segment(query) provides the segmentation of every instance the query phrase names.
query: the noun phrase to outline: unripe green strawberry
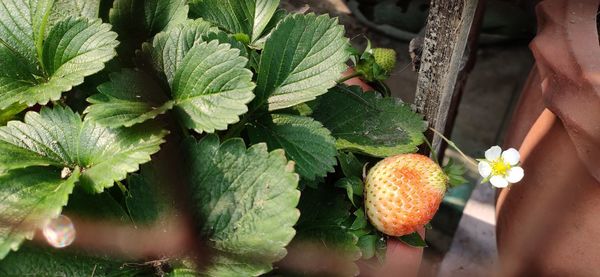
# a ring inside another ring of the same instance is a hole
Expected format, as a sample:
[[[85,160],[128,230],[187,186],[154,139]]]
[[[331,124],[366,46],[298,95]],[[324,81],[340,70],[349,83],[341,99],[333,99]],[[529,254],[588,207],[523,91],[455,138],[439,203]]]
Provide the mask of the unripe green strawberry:
[[[428,223],[437,211],[445,193],[448,179],[439,165],[426,156],[415,154],[403,154],[386,158],[375,165],[369,172],[365,181],[365,206],[367,215],[373,226],[383,233],[393,236],[403,236],[414,232],[420,227]]]
[[[373,55],[375,59],[376,64],[380,66],[384,71],[388,73],[391,72],[394,68],[396,64],[396,54],[395,50],[387,48],[374,48],[373,51]]]

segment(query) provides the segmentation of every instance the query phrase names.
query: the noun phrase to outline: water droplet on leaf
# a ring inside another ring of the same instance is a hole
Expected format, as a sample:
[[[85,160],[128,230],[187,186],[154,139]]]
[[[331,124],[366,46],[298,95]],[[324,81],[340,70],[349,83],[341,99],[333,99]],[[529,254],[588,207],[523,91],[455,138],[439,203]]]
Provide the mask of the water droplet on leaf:
[[[62,248],[70,245],[75,239],[76,233],[75,228],[71,220],[67,216],[61,215],[56,218],[49,221],[47,225],[43,229],[43,234],[47,241],[50,245],[56,248]]]
[[[64,179],[70,176],[72,172],[69,167],[64,167],[61,172],[61,178]]]

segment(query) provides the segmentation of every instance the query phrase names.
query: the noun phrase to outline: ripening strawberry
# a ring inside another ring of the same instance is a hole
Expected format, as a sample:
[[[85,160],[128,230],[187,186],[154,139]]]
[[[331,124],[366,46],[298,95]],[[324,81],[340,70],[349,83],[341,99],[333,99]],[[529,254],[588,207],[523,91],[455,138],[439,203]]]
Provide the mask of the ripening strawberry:
[[[374,48],[372,49],[367,49],[360,59],[355,69],[361,75],[363,79],[369,82],[386,80],[390,75],[396,64],[396,53],[393,49],[383,48]]]
[[[396,64],[396,54],[395,50],[387,48],[374,48],[373,51],[373,55],[375,59],[376,64],[380,66],[386,73],[390,73],[394,68]]]
[[[367,215],[371,222],[379,231],[392,236],[402,236],[412,233],[430,221],[436,212],[441,202],[445,192],[448,179],[439,165],[426,156],[415,154],[403,154],[386,158],[375,165],[369,172],[365,181],[365,205]]]

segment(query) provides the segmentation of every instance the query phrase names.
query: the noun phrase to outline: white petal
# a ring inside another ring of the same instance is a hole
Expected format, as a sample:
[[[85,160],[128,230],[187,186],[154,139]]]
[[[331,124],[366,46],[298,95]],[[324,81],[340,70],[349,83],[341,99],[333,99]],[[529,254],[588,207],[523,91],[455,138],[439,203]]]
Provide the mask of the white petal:
[[[508,182],[505,178],[501,176],[495,175],[490,179],[490,183],[495,187],[499,188],[503,188],[507,187],[509,183]]]
[[[492,147],[485,151],[485,158],[489,161],[494,161],[498,159],[500,157],[502,150],[499,146],[492,146]]]
[[[507,177],[506,178],[508,182],[512,183],[516,183],[520,181],[524,176],[524,170],[520,167],[514,167],[510,169],[509,169],[507,173]]]
[[[492,172],[492,170],[491,166],[488,162],[484,161],[480,161],[478,165],[478,169],[479,173],[483,178],[487,178]]]
[[[520,158],[520,154],[519,153],[516,149],[512,148],[511,148],[509,149],[508,149],[502,153],[502,157],[505,162],[511,165],[515,165],[519,163]]]

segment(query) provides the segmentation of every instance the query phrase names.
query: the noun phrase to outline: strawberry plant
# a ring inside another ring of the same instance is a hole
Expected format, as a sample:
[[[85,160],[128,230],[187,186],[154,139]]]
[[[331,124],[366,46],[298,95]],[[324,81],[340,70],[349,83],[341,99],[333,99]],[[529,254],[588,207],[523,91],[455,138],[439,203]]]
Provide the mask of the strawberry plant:
[[[351,58],[379,81],[392,70],[395,54],[386,49],[354,56],[341,24],[327,15],[290,14],[278,8],[278,0],[116,0],[112,1],[52,0],[1,0],[0,11],[0,131],[0,275],[166,275],[255,276],[271,272],[274,264],[286,256],[287,245],[315,241],[331,249],[340,249],[351,260],[383,257],[386,236],[371,224],[364,211],[363,171],[383,158],[418,151],[427,124],[407,104],[372,90],[367,92],[338,83]],[[62,213],[75,217],[83,216],[143,226],[168,226],[166,218],[179,214],[180,205],[188,209],[194,222],[193,235],[212,249],[209,264],[195,269],[192,254],[157,257],[108,257],[80,249],[52,249],[25,241]],[[171,191],[189,205],[172,204],[167,192]],[[148,263],[159,258],[164,262]]]

